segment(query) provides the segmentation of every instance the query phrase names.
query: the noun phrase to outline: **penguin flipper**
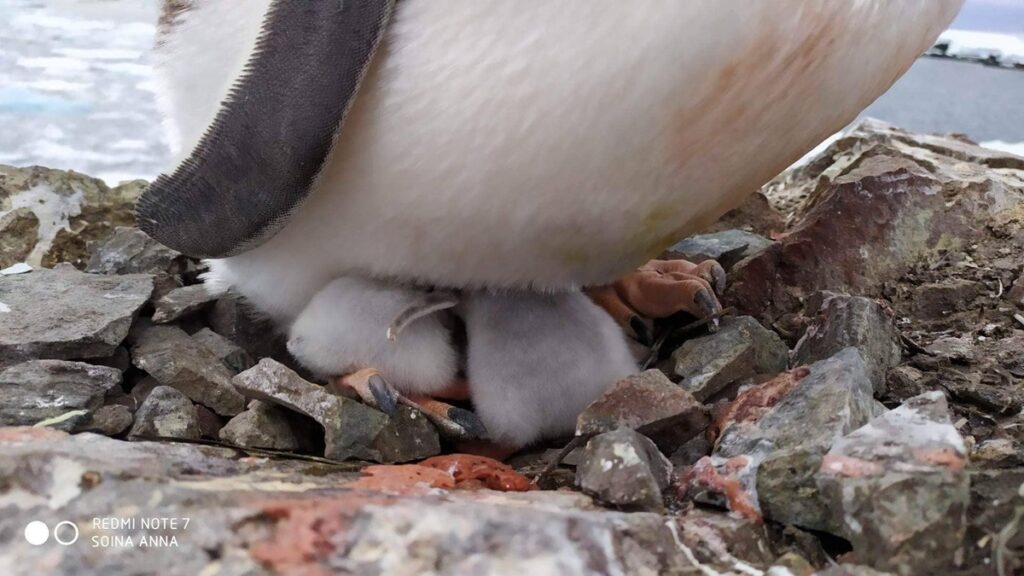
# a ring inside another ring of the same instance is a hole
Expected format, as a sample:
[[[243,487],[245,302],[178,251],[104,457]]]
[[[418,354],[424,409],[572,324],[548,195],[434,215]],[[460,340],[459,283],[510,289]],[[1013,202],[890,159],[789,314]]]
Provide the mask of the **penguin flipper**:
[[[161,174],[144,192],[136,208],[137,226],[158,241],[191,257],[217,258],[240,254],[263,243],[281,229],[310,191],[332,147],[390,19],[396,0],[274,0],[267,13],[253,54],[204,136],[185,160],[170,174]]]

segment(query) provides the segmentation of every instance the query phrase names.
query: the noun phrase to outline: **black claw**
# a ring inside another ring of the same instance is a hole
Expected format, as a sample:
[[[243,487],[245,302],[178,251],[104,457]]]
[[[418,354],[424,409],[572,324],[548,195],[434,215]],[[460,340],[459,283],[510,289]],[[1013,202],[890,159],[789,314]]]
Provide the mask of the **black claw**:
[[[726,274],[724,270],[720,265],[717,264],[711,268],[711,273],[713,277],[713,282],[711,283],[717,295],[722,295],[726,287]]]
[[[637,340],[642,344],[646,346],[651,346],[654,342],[654,338],[651,330],[645,322],[638,316],[633,315],[630,319],[629,324],[635,335]]]
[[[476,414],[468,410],[453,406],[448,409],[447,414],[448,418],[462,427],[466,432],[470,439],[486,439],[488,435],[487,429]]]
[[[368,378],[368,387],[374,398],[379,409],[390,416],[394,415],[397,409],[398,399],[398,394],[396,390],[384,380],[381,376],[374,374]]]
[[[696,292],[694,299],[697,306],[701,313],[701,317],[705,319],[713,317],[721,311],[720,307],[715,298],[704,289],[702,289]],[[719,324],[718,319],[716,318],[709,323],[709,330],[713,332],[717,331]]]

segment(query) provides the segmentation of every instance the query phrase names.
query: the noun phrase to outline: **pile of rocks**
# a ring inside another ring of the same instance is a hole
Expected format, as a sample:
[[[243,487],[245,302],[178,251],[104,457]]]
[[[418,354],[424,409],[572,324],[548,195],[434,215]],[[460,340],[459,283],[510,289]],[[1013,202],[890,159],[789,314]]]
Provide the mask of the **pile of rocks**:
[[[439,436],[430,423],[411,410],[401,410],[392,418],[347,397],[331,394],[269,356],[256,363],[253,354],[230,337],[260,334],[263,349],[277,349],[274,355],[289,362],[270,326],[248,313],[236,297],[214,298],[195,279],[198,265],[153,242],[135,228],[117,228],[110,240],[98,247],[82,272],[65,263],[53,269],[16,270],[0,280],[0,300],[7,310],[0,318],[0,384],[5,399],[0,425],[36,425],[43,422],[66,431],[96,431],[117,437],[223,440],[244,448],[316,451],[318,444],[326,457],[341,460],[354,456],[380,462],[409,461],[440,453]]]
[[[166,560],[173,573],[340,570],[352,573],[437,570],[483,574],[511,564],[537,573],[947,574],[1011,574],[1024,568],[1024,159],[980,148],[961,136],[918,136],[869,119],[809,163],[782,175],[704,234],[681,241],[665,257],[716,258],[730,271],[726,304],[737,310],[714,334],[679,330],[686,318],[659,324],[662,345],[646,352],[652,367],[616,384],[578,416],[577,438],[518,455],[508,463],[526,475],[541,472],[535,491],[505,494],[464,490],[454,467],[364,465],[420,461],[444,451],[448,442],[423,415],[405,406],[392,418],[301,372],[269,325],[232,294],[214,298],[197,279],[203,265],[164,248],[131,227],[90,231],[89,188],[128,198],[79,175],[44,170],[0,168],[0,257],[34,264],[0,271],[0,425],[0,449],[0,533],[14,534],[43,512],[78,521],[86,537],[110,535],[84,520],[134,508],[148,515],[194,518],[176,549],[82,547],[57,550],[18,544],[0,552],[0,563],[73,573],[84,564],[106,573],[130,572],[135,562]],[[65,211],[56,231],[32,225],[27,195],[48,187]],[[54,267],[55,247],[73,236],[78,253]],[[154,533],[137,526],[118,533],[138,539]]]

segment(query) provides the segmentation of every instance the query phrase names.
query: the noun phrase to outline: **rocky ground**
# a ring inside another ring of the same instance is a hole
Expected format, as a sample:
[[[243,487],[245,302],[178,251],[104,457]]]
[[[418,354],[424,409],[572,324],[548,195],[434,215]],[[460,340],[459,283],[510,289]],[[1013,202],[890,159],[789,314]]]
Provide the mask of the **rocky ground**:
[[[112,189],[83,175],[39,168],[0,168],[0,426],[0,565],[4,574],[260,574],[264,573],[443,574],[1021,574],[1024,565],[1024,158],[982,149],[961,136],[922,136],[868,120],[803,167],[782,175],[707,232],[673,246],[668,257],[716,258],[729,270],[728,315],[714,334],[682,317],[660,322],[656,347],[636,350],[646,370],[613,386],[579,417],[577,436],[528,450],[503,463],[449,454],[452,440],[417,411],[403,407],[391,418],[340,390],[314,382],[286,355],[279,335],[235,296],[211,298],[199,282],[202,265],[156,244],[128,225],[141,182]],[[26,526],[36,519],[57,530],[41,546],[26,542]]]

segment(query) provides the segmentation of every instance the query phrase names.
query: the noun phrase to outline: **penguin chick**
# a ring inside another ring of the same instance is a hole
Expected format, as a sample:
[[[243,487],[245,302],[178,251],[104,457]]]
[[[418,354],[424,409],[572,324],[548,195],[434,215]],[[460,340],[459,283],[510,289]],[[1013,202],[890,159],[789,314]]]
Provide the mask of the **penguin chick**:
[[[619,327],[606,312],[581,293],[574,291],[552,294],[523,291],[477,291],[464,294],[463,311],[467,335],[467,376],[476,412],[487,428],[489,439],[502,445],[520,447],[542,438],[568,435],[574,431],[577,415],[610,385],[636,371],[637,367]]]

